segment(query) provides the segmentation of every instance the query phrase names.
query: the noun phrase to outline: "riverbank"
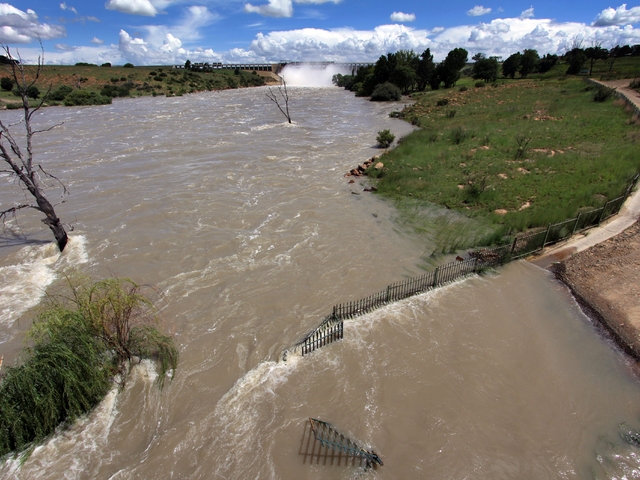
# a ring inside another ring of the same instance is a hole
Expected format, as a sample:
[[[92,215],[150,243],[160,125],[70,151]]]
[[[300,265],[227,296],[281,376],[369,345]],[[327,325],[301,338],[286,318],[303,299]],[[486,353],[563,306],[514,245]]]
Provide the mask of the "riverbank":
[[[414,95],[416,103],[402,112],[401,117],[422,128],[403,140],[399,146],[388,154],[383,162],[385,166],[376,185],[380,194],[394,200],[407,222],[419,230],[448,231],[438,249],[445,252],[474,245],[495,243],[505,236],[574,217],[585,208],[597,208],[622,194],[639,168],[635,144],[638,132],[636,121],[613,96],[603,102],[593,101],[598,87],[585,83],[581,78],[563,77],[550,79],[503,80],[493,85],[463,85],[455,89],[433,91]],[[440,205],[448,210],[440,223],[434,220],[432,205]],[[449,241],[464,237],[464,242]]]
[[[561,262],[555,264],[551,267],[558,279],[567,285],[586,312],[592,317],[598,320],[622,348],[636,360],[640,360],[640,222],[636,222],[621,233],[590,248],[575,254]]]

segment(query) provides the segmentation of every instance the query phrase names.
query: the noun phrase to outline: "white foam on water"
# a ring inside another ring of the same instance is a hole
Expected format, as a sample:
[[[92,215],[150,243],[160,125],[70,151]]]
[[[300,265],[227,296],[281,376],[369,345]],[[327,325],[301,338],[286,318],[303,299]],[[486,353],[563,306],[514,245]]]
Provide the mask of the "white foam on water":
[[[46,289],[63,269],[88,262],[88,255],[86,249],[86,238],[82,236],[69,237],[69,241],[63,255],[59,251],[57,245],[53,242],[42,245],[24,247],[10,258],[7,265],[0,267],[0,325],[11,326],[24,313],[38,304],[44,296]]]
[[[118,405],[118,399],[122,389],[115,384],[102,401],[91,412],[77,420],[71,427],[66,430],[57,432],[47,441],[35,449],[21,468],[19,458],[8,460],[5,464],[5,471],[1,473],[0,480],[9,479],[32,479],[51,478],[49,470],[55,466],[57,471],[62,465],[66,471],[65,478],[83,478],[87,476],[88,472],[97,471],[98,465],[86,465],[90,458],[95,458],[95,452],[100,452],[107,447],[112,428],[119,414]],[[144,360],[133,366],[127,379],[126,389],[132,388],[137,382],[144,382],[147,389],[153,388],[157,375],[155,363],[150,360]]]

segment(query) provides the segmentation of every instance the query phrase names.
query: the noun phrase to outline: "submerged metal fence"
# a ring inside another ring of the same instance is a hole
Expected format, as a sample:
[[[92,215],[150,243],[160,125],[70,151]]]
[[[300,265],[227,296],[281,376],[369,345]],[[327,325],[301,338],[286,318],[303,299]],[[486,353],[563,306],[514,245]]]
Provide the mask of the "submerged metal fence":
[[[469,253],[469,258],[448,263],[437,267],[434,271],[390,285],[385,289],[377,293],[356,301],[335,305],[331,314],[326,317],[321,324],[290,349],[282,354],[285,360],[288,353],[306,355],[343,337],[343,321],[368,313],[385,305],[437,288],[474,273],[504,264],[512,260],[521,258],[540,251],[547,246],[569,238],[576,233],[598,225],[603,221],[618,213],[625,201],[640,178],[639,173],[633,179],[624,195],[609,201],[603,207],[578,213],[577,217],[554,224],[549,224],[546,228],[533,233],[518,235],[510,244],[489,248],[478,249]]]

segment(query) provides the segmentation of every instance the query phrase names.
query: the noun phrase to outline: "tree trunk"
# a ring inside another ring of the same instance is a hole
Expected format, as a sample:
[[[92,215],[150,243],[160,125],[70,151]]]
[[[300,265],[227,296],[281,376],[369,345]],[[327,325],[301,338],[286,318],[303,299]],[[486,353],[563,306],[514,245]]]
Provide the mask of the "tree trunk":
[[[67,233],[59,218],[57,216],[53,207],[49,201],[41,194],[39,190],[36,190],[35,196],[40,211],[46,215],[46,218],[41,221],[47,225],[48,225],[54,236],[61,252],[63,251],[68,241]]]

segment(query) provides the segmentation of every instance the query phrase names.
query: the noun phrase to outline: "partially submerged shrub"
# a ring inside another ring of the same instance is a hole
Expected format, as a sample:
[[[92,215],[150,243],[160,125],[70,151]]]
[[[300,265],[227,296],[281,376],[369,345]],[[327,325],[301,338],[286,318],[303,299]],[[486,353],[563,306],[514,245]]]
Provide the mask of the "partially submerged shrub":
[[[379,131],[377,137],[377,146],[380,148],[387,148],[394,142],[395,136],[388,129],[384,129],[386,130]]]
[[[109,279],[92,284],[74,285],[70,283],[71,294],[51,297],[30,329],[28,335],[32,345],[24,349],[17,366],[7,368],[0,382],[0,456],[26,447],[52,434],[59,425],[67,425],[99,403],[110,388],[113,375],[124,371],[125,363],[135,358],[154,358],[159,367],[158,385],[162,387],[167,371],[177,369],[178,352],[171,338],[157,330],[151,302],[140,293],[141,287],[127,279]]]
[[[393,84],[389,82],[385,82],[376,86],[373,91],[371,95],[371,101],[399,101],[401,98],[401,92],[399,88]]]

